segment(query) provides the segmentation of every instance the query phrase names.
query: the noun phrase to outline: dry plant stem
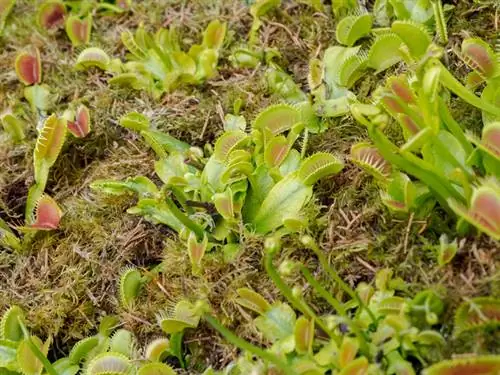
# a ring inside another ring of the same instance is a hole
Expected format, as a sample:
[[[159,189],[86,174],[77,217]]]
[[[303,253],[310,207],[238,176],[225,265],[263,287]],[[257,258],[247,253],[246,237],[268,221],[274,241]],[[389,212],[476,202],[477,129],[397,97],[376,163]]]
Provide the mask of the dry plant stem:
[[[245,350],[261,358],[270,363],[272,363],[278,367],[287,374],[294,375],[298,375],[298,373],[285,362],[272,353],[266,351],[256,346],[237,336],[228,329],[221,324],[216,318],[208,314],[204,314],[204,319],[215,329],[226,338],[229,342],[243,350]]]

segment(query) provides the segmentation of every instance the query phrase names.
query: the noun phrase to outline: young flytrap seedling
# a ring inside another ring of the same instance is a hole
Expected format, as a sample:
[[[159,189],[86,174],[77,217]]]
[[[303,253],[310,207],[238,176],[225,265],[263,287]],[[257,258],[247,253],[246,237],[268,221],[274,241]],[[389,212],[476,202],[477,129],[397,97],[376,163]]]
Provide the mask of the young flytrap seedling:
[[[500,121],[500,108],[498,98],[500,65],[496,55],[488,45],[479,39],[465,39],[462,45],[462,55],[465,62],[474,69],[475,75],[487,84],[480,98],[458,81],[439,60],[442,50],[428,40],[422,41],[415,37],[411,40],[408,34],[409,57],[416,63],[414,76],[405,75],[389,78],[386,84],[373,95],[374,104],[369,105],[356,103],[351,106],[352,113],[358,122],[367,126],[373,145],[364,143],[352,146],[351,159],[378,178],[383,189],[383,201],[392,210],[405,213],[413,212],[425,217],[437,201],[445,209],[460,217],[459,226],[463,231],[466,222],[495,239],[500,239],[500,186],[498,180],[500,176]],[[468,103],[482,110],[484,125],[481,140],[465,132],[451,114],[447,103],[448,97],[446,88]],[[401,145],[396,145],[382,132],[389,122],[388,113],[401,127],[405,142]],[[406,174],[413,176],[417,180],[411,180]]]
[[[144,216],[152,222],[165,224],[180,234],[187,243],[188,251],[194,272],[199,270],[204,253],[213,248],[223,247],[225,251],[233,250],[239,243],[243,231],[249,231],[261,236],[273,232],[286,233],[297,232],[307,227],[308,218],[302,214],[303,207],[311,201],[313,194],[313,186],[319,179],[336,174],[343,168],[343,162],[332,154],[322,152],[306,157],[294,147],[305,125],[300,111],[291,106],[283,104],[269,107],[260,113],[253,122],[250,134],[239,128],[227,129],[216,141],[212,151],[206,155],[198,148],[194,148],[164,133],[152,129],[146,116],[135,113],[127,114],[119,121],[122,126],[138,131],[159,157],[154,170],[164,185],[159,188],[148,178],[141,176],[122,181],[96,180],[90,187],[111,194],[136,193],[140,200],[127,212]]]
[[[111,1],[101,0],[46,0],[38,7],[37,20],[40,27],[50,32],[54,32],[64,25],[68,37],[74,47],[89,44],[91,35],[93,14],[98,13],[122,13],[130,8],[131,4],[131,0],[115,0]]]
[[[176,371],[164,362],[170,356],[182,356],[181,347],[183,343],[172,335],[171,339],[160,337],[150,342],[144,349],[140,350],[137,341],[132,332],[124,329],[115,330],[119,324],[117,317],[113,316],[106,316],[102,319],[96,335],[82,339],[75,344],[66,357],[60,358],[53,362],[49,361],[47,354],[52,341],[51,336],[44,342],[36,336],[30,334],[26,326],[24,315],[19,307],[14,306],[5,312],[0,323],[0,372],[8,374],[39,375],[74,375],[78,374],[93,375],[127,375],[131,374],[144,375],[175,375]],[[183,312],[192,313],[192,310],[183,310]]]
[[[121,39],[129,53],[127,57],[127,62],[123,63],[118,59],[111,60],[103,50],[93,47],[83,50],[78,57],[74,68],[83,70],[93,66],[110,72],[114,76],[108,81],[112,85],[118,85],[127,86],[137,90],[144,90],[157,98],[183,84],[199,84],[214,77],[217,73],[217,65],[219,57],[219,52],[224,42],[226,31],[226,24],[214,19],[203,32],[202,44],[193,44],[187,52],[182,51],[177,33],[174,28],[166,29],[162,28],[154,34],[148,32],[141,26],[136,30],[135,35],[129,30],[122,32]]]
[[[406,288],[402,280],[392,278],[392,272],[387,269],[379,271],[375,280],[375,288],[363,282],[354,290],[350,288],[328,264],[326,257],[312,238],[305,236],[302,240],[305,246],[317,255],[321,265],[339,289],[344,293],[345,299],[327,290],[303,264],[295,263],[292,272],[301,272],[314,291],[331,305],[331,313],[319,316],[301,297],[301,292],[289,287],[273,264],[273,259],[280,246],[275,237],[266,241],[265,267],[270,277],[292,306],[281,302],[270,303],[257,293],[247,288],[238,289],[236,302],[259,315],[254,321],[258,330],[272,345],[267,349],[261,349],[238,337],[224,327],[211,315],[205,315],[205,319],[230,342],[246,352],[236,362],[229,366],[234,374],[255,373],[302,374],[415,374],[414,363],[419,363],[419,367],[425,367],[441,359],[440,350],[445,344],[444,339],[435,328],[439,323],[444,309],[443,301],[431,290],[420,292],[413,299],[396,295]],[[205,374],[217,374],[214,370],[208,369]],[[303,314],[298,317],[294,309]]]

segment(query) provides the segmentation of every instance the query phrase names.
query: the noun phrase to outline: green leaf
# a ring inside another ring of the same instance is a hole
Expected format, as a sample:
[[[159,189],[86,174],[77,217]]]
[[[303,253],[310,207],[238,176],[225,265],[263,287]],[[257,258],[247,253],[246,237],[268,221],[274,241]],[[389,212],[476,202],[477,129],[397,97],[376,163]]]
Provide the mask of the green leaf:
[[[261,112],[259,114],[253,123],[253,128],[264,131],[268,131],[274,136],[278,135],[291,129],[295,125],[301,121],[300,112],[292,106],[285,104],[271,105]]]
[[[445,233],[440,236],[440,243],[438,249],[438,263],[440,267],[442,267],[447,264],[450,263],[455,256],[458,250],[458,245],[456,239],[450,243]]]
[[[312,195],[312,186],[305,184],[299,177],[297,173],[293,173],[282,179],[273,187],[265,198],[252,221],[257,233],[262,234],[266,234],[278,228],[283,225],[283,220],[288,217],[297,216],[304,205],[308,202]]]
[[[462,43],[462,52],[461,56],[464,62],[477,72],[483,79],[490,79],[500,75],[500,65],[498,61],[498,58],[492,48],[484,41],[478,38],[467,38]]]
[[[410,53],[414,58],[418,59],[424,55],[430,45],[432,41],[430,34],[424,26],[418,23],[411,21],[408,20],[404,21],[395,21],[392,23],[391,30],[400,37],[408,48]]]
[[[184,227],[182,223],[172,214],[165,202],[160,202],[154,199],[140,199],[136,206],[128,209],[127,212],[131,214],[140,215],[144,216],[147,220],[152,222],[156,224],[159,223],[165,224],[177,232],[180,232]]]
[[[36,85],[27,87],[24,90],[24,96],[31,106],[34,112],[43,111],[47,111],[51,108],[56,98],[56,96],[51,95],[51,91],[49,86],[45,84],[40,85]]]
[[[134,354],[136,343],[133,333],[125,329],[120,329],[115,331],[111,338],[109,348],[109,352],[120,353],[124,355],[129,358],[133,358],[135,353]]]
[[[88,358],[89,354],[91,353],[93,349],[97,347],[99,343],[99,339],[96,335],[92,337],[88,337],[81,340],[76,343],[71,350],[69,354],[69,359],[72,364],[79,364]]]
[[[351,148],[351,161],[352,161],[379,180],[384,182],[391,175],[392,169],[391,165],[385,160],[374,146],[369,143],[364,142],[355,144]]]
[[[173,370],[173,368],[163,363],[151,363],[143,365],[138,369],[137,375],[174,375],[178,374]]]
[[[75,65],[75,70],[85,70],[91,67],[96,67],[102,70],[106,70],[110,63],[110,59],[106,52],[99,48],[95,47],[91,47],[83,50],[78,56]]]
[[[55,162],[61,150],[65,140],[66,132],[66,121],[63,119],[58,117],[54,114],[49,117],[44,123],[36,142],[34,154],[34,169],[35,181],[41,186],[45,186],[48,176],[49,169]]]
[[[500,240],[500,187],[497,182],[491,180],[474,189],[468,208],[453,200],[449,200],[449,204],[455,213],[473,225],[481,231],[487,234],[496,240]]]
[[[368,67],[376,70],[375,74],[377,74],[396,64],[402,60],[400,49],[403,42],[400,37],[393,33],[387,33],[376,37],[370,48],[368,55]]]
[[[71,362],[68,358],[64,358],[57,360],[53,365],[54,368],[58,375],[76,375],[80,370],[80,366]]]
[[[173,310],[164,310],[157,314],[157,320],[159,325],[166,334],[174,334],[182,331],[187,328],[197,328],[203,309],[200,308],[202,304],[194,304],[186,300],[180,300],[175,306]]]
[[[0,35],[2,34],[5,24],[6,20],[10,13],[16,2],[16,0],[0,0]]]
[[[139,176],[137,177],[129,178],[124,181],[102,180],[96,180],[90,184],[91,189],[103,192],[107,194],[118,195],[124,194],[130,192],[134,192],[138,194],[140,198],[152,198],[156,197],[159,191],[156,185],[148,178],[144,176]]]
[[[203,37],[203,47],[210,49],[219,50],[222,46],[226,34],[226,30],[227,26],[226,23],[222,23],[218,20],[212,20],[207,27],[204,32]]]
[[[238,288],[237,291],[239,297],[234,301],[242,306],[247,308],[262,315],[263,315],[272,307],[263,296],[256,292],[248,288]]]
[[[311,353],[314,336],[314,320],[310,320],[303,316],[299,317],[295,324],[294,334],[295,342],[295,347],[297,352],[302,354]]]
[[[28,339],[23,339],[25,340],[21,341],[17,350],[17,361],[19,366],[21,370],[24,375],[40,375],[43,369],[43,364],[33,352],[28,342]],[[44,344],[37,336],[32,336],[31,339],[34,344],[39,348],[41,352],[45,355],[47,354],[48,348],[44,348]]]
[[[26,128],[26,124],[18,118],[12,113],[5,113],[2,115],[0,115],[0,118],[4,129],[9,135],[13,142],[18,143],[25,139],[25,135],[24,130]]]
[[[170,348],[170,343],[169,339],[165,338],[157,338],[148,344],[145,350],[144,358],[148,360],[154,362],[161,362],[165,354],[169,352]]]
[[[8,340],[14,342],[18,342],[24,337],[20,323],[20,321],[24,323],[24,314],[21,308],[17,306],[12,306],[4,313],[0,322],[0,338],[4,340]]]
[[[269,309],[262,315],[258,317],[254,320],[256,326],[265,337],[272,342],[275,342],[286,338],[294,333],[296,318],[295,313],[289,305],[278,302]]]
[[[471,374],[492,375],[497,374],[500,370],[500,355],[483,355],[481,356],[472,356],[468,358],[459,358],[443,361],[433,365],[423,371],[423,375],[443,375],[466,374]]]
[[[488,327],[500,327],[500,300],[490,297],[477,297],[463,303],[456,310],[454,322],[454,336],[458,336],[467,331],[480,329],[484,329]]]
[[[237,130],[226,132],[219,137],[216,142],[214,148],[214,153],[213,155],[215,159],[222,162],[226,160],[232,151],[236,149],[241,147],[246,144],[248,140],[248,136],[244,132]]]
[[[120,118],[119,123],[123,127],[137,131],[149,130],[150,126],[150,122],[147,116],[141,113],[135,112],[130,112]]]
[[[320,152],[309,157],[303,161],[297,175],[305,185],[313,185],[322,178],[337,174],[343,169],[344,165],[343,161],[342,161],[330,153],[324,153]]]
[[[371,30],[373,22],[373,18],[371,14],[366,13],[359,15],[353,15],[345,17],[337,24],[336,31],[336,38],[339,43],[346,45],[350,47],[354,45],[358,40],[365,36],[369,34]]]
[[[0,368],[7,367],[12,367],[17,360],[16,355],[18,344],[9,340],[0,339]]]
[[[266,146],[264,153],[264,159],[268,167],[271,168],[279,167],[284,160],[287,156],[290,149],[289,143],[287,139],[283,136],[279,136],[271,139]]]
[[[134,303],[140,292],[143,283],[142,276],[139,270],[131,267],[127,268],[121,272],[119,286],[119,293],[120,301],[123,307],[130,308]]]
[[[354,358],[355,358],[360,346],[357,338],[349,337],[347,336],[343,338],[341,346],[338,355],[338,361],[340,368],[346,368],[350,363],[354,363]],[[346,369],[346,374],[350,374]],[[353,365],[356,367],[358,365]]]
[[[102,375],[106,374],[115,375],[124,375],[128,374],[131,369],[131,365],[130,361],[127,357],[122,354],[118,353],[113,353],[104,353],[100,354],[93,359],[88,365],[86,371],[86,375]]]

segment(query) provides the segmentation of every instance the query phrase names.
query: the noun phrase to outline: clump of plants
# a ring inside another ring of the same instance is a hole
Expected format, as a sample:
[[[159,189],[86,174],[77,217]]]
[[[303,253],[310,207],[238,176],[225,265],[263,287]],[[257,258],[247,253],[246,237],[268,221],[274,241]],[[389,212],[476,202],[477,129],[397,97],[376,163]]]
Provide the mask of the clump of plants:
[[[443,51],[429,40],[419,40],[415,37],[408,49],[413,50],[414,74],[388,78],[385,86],[379,89],[373,97],[374,104],[353,104],[351,108],[354,117],[368,128],[368,132],[373,144],[364,143],[353,145],[351,153],[352,160],[374,175],[383,187],[382,199],[391,210],[404,213],[412,212],[424,217],[436,203],[449,212],[458,216],[458,230],[464,234],[469,224],[495,239],[500,239],[500,186],[498,182],[500,175],[500,128],[499,76],[500,68],[496,54],[490,46],[480,39],[474,38],[464,40],[462,44],[462,58],[474,71],[468,76],[468,82],[475,82],[475,87],[484,82],[485,86],[480,97],[459,82],[439,60]],[[449,108],[450,92],[482,111],[483,125],[482,133],[479,137],[463,128],[453,117]],[[384,130],[391,127],[392,118],[402,131],[404,141],[398,144],[392,141],[384,134]]]
[[[91,375],[107,374],[124,375],[128,374],[149,375],[175,375],[176,371],[164,362],[170,357],[177,356],[183,364],[182,353],[182,336],[158,337],[141,349],[133,333],[125,329],[117,329],[120,321],[114,316],[106,316],[102,319],[97,334],[78,341],[71,349],[66,357],[59,358],[52,363],[46,356],[52,343],[51,336],[44,342],[38,337],[30,333],[27,327],[23,311],[18,306],[14,306],[5,312],[0,323],[0,370],[7,374],[21,374],[74,375],[80,373]],[[186,301],[176,305],[176,314],[172,317],[161,315],[158,320],[165,332],[181,334],[187,326],[187,322],[201,315],[201,308]]]
[[[72,103],[62,116],[55,114],[46,117],[46,112],[51,108],[50,104],[52,100],[49,87],[41,84],[42,76],[42,69],[39,50],[35,48],[17,54],[15,62],[15,71],[20,81],[25,85],[24,94],[39,118],[40,124],[33,154],[34,182],[28,193],[25,211],[25,226],[16,228],[18,232],[25,232],[25,236],[20,239],[4,220],[0,219],[0,244],[8,248],[18,251],[26,249],[37,231],[45,231],[57,229],[62,216],[62,212],[55,200],[45,193],[50,170],[56,161],[64,145],[67,132],[78,138],[84,137],[91,131],[90,114],[88,108],[82,104],[77,107]],[[0,117],[4,128],[14,143],[20,143],[24,141],[26,124],[11,111],[7,111]]]
[[[229,124],[213,146],[208,146],[206,153],[166,134],[152,129],[148,119],[137,113],[130,113],[120,120],[120,125],[138,131],[159,157],[155,164],[155,172],[164,185],[160,187],[145,176],[132,177],[125,181],[100,180],[92,183],[92,189],[112,194],[136,193],[139,199],[136,205],[128,210],[129,213],[141,215],[153,222],[167,225],[186,240],[190,258],[194,269],[199,269],[203,254],[209,249],[222,247],[224,252],[235,253],[239,247],[242,233],[248,230],[262,236],[275,231],[282,234],[300,231],[307,228],[309,218],[303,214],[303,209],[313,198],[313,186],[318,180],[338,173],[343,167],[343,161],[330,153],[319,152],[306,157],[305,148],[297,149],[295,144],[305,126],[300,110],[285,104],[268,107],[257,116],[248,133],[244,122]]]
[[[445,306],[440,297],[432,290],[425,290],[410,298],[406,296],[407,287],[403,280],[392,277],[392,271],[385,269],[379,271],[375,279],[375,287],[361,282],[355,290],[350,288],[329,265],[326,256],[310,236],[303,236],[302,243],[315,254],[324,270],[340,293],[333,293],[324,283],[320,283],[307,267],[300,263],[286,260],[278,267],[274,266],[273,259],[280,248],[279,241],[272,237],[266,241],[265,266],[267,273],[290,304],[279,302],[270,303],[262,296],[247,288],[240,288],[235,302],[255,313],[254,325],[270,345],[267,349],[260,348],[242,339],[223,326],[210,314],[204,318],[229,341],[244,351],[243,355],[228,366],[223,373],[209,368],[204,374],[245,374],[249,373],[308,374],[414,374],[426,367],[426,374],[441,374],[461,368],[465,371],[484,365],[487,373],[493,374],[500,366],[500,356],[474,357],[462,360],[446,361],[430,366],[442,359],[442,350],[446,343],[445,338],[438,332]],[[479,298],[460,307],[456,314],[457,333],[461,331],[462,327],[475,328],[498,325],[498,300]],[[321,316],[303,299],[300,286],[289,287],[284,279],[293,273],[300,273],[317,295],[328,302],[330,311]],[[471,323],[484,314],[482,322]],[[294,309],[302,314],[297,315]]]
[[[217,67],[220,50],[223,44],[226,32],[226,25],[215,19],[208,25],[203,34],[201,44],[195,44],[190,47],[188,53],[182,50],[177,32],[173,27],[169,29],[162,28],[153,34],[146,31],[143,27],[139,27],[134,34],[128,30],[121,33],[121,40],[128,52],[125,64],[118,59],[111,60],[103,50],[93,47],[83,50],[78,56],[75,67],[77,69],[85,69],[94,66],[109,72],[114,76],[108,81],[112,85],[118,85],[146,91],[155,98],[173,90],[180,85],[193,84],[199,84],[217,75]]]

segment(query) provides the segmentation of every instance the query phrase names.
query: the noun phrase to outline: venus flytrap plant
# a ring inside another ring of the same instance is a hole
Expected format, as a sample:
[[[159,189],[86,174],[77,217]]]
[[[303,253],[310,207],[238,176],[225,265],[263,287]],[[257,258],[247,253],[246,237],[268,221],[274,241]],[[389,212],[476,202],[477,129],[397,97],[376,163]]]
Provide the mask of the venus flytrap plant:
[[[94,66],[112,73],[113,77],[108,81],[112,85],[121,85],[130,87],[137,90],[144,90],[150,93],[153,97],[157,98],[183,84],[199,84],[217,75],[217,64],[226,33],[226,24],[215,20],[209,23],[202,36],[202,43],[192,45],[188,52],[183,52],[175,29],[160,29],[155,34],[149,33],[141,26],[136,30],[135,34],[128,30],[122,32],[121,37],[122,42],[128,51],[127,62],[123,63],[118,59],[111,60],[105,52],[95,47],[87,48],[80,53],[75,64],[75,69],[82,70]]]
[[[320,179],[340,172],[344,162],[329,153],[317,153],[305,158],[293,147],[305,126],[300,110],[288,105],[275,105],[261,112],[253,122],[251,132],[247,133],[239,128],[226,130],[216,141],[211,155],[205,156],[200,149],[192,147],[168,135],[152,129],[147,118],[137,113],[128,114],[119,121],[121,125],[139,132],[159,157],[154,170],[164,185],[160,188],[143,176],[132,178],[122,182],[104,180],[96,181],[90,186],[94,189],[113,194],[130,192],[139,194],[140,198],[136,206],[129,209],[130,213],[143,215],[152,222],[165,224],[180,234],[181,238],[187,241],[188,254],[195,272],[200,272],[203,255],[212,248],[232,248],[238,244],[242,229],[252,231],[259,235],[277,232],[284,234],[302,230],[307,224],[307,218],[302,217],[301,210],[312,198],[314,184]]]
[[[459,82],[439,61],[440,50],[430,43],[422,43],[414,37],[411,55],[420,58],[414,77],[393,77],[388,80],[385,87],[378,90],[374,98],[377,106],[353,104],[350,111],[359,122],[366,125],[377,152],[369,145],[360,145],[353,147],[351,155],[353,160],[380,179],[380,170],[391,164],[392,169],[407,173],[419,180],[414,182],[402,174],[397,174],[388,181],[381,181],[384,189],[383,200],[394,211],[415,212],[420,206],[425,208],[421,213],[423,217],[436,199],[449,213],[454,213],[480,230],[496,239],[500,238],[499,221],[495,209],[499,202],[498,185],[498,171],[500,160],[497,150],[497,126],[495,120],[500,114],[500,107],[486,97],[478,97]],[[486,120],[481,140],[466,134],[449,112],[441,87],[447,88],[467,102],[481,109]],[[498,61],[487,45],[474,39],[463,42],[463,59],[488,81],[487,89],[494,91],[498,84],[496,79]],[[385,111],[399,123],[406,142],[398,147],[384,135],[383,130],[388,122],[382,115]],[[387,201],[387,194],[393,197]]]

